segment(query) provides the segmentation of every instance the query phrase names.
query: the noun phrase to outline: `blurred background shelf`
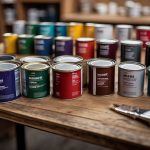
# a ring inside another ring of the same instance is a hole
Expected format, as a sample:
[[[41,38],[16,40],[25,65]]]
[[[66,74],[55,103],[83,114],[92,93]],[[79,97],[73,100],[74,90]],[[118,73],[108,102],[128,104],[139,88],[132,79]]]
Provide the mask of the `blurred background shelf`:
[[[21,0],[23,4],[24,3],[52,3],[50,4],[55,3],[60,3],[60,0]]]

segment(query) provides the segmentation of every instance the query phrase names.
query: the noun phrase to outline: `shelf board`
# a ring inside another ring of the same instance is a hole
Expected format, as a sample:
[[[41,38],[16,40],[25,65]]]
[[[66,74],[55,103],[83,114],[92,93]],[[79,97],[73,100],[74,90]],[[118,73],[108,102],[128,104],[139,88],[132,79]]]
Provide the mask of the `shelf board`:
[[[134,24],[136,25],[141,24],[146,25],[150,25],[150,17],[148,16],[144,16],[136,18],[133,18],[125,16],[107,16],[109,15],[102,16],[98,14],[89,14],[73,13],[67,13],[69,14],[65,13],[67,14],[62,14],[62,18],[60,18],[64,21],[73,21],[88,22],[92,22],[107,23],[111,23],[116,24],[120,23],[125,24]]]
[[[22,3],[59,3],[61,1],[59,0],[21,0]]]

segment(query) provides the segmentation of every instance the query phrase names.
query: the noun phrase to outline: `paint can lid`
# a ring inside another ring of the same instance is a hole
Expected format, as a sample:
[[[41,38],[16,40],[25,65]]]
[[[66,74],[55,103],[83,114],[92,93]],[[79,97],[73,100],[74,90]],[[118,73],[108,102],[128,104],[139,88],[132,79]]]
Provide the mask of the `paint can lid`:
[[[121,28],[123,29],[126,28],[124,29],[129,28],[133,28],[133,26],[132,25],[124,24],[123,24],[116,25],[116,28]]]
[[[116,62],[115,64],[115,60],[104,58],[97,58],[95,59],[90,59],[87,63],[88,65],[93,67],[100,68],[108,68],[114,66],[115,66]]]
[[[73,72],[81,69],[82,67],[79,65],[67,63],[58,63],[56,64],[55,64],[52,66],[53,70],[56,70],[60,72]]]
[[[136,29],[145,30],[150,30],[150,26],[137,26]]]
[[[115,40],[111,39],[100,39],[95,41],[98,43],[107,44],[111,44],[118,43],[118,40],[114,39]]]
[[[0,64],[0,72],[6,71],[10,71],[15,69],[20,66],[17,64],[17,63],[9,61],[8,62],[6,61],[2,62]]]
[[[121,45],[142,45],[144,43],[142,41],[138,40],[123,40],[122,42],[121,40]]]
[[[52,22],[41,22],[40,25],[46,25],[44,26],[50,25],[54,25],[54,23]]]
[[[15,60],[16,59],[15,56],[11,55],[4,54],[0,54],[0,61]]]
[[[77,22],[71,22],[67,25],[71,26],[75,26],[78,25],[83,26],[83,23]]]
[[[83,59],[84,58],[75,56],[67,55],[62,55],[64,56],[59,56],[54,58],[53,61],[55,62],[68,63],[79,63],[83,61]]]
[[[75,41],[84,42],[94,41],[94,38],[82,37],[81,38],[77,38],[77,40]]]
[[[55,25],[58,26],[66,26],[68,24],[65,22],[56,22]]]
[[[40,39],[38,40],[43,39],[51,39],[53,38],[48,36],[42,35],[38,35],[33,38],[35,39]]]
[[[129,62],[131,61],[125,61],[127,62],[123,62],[119,64],[119,68],[126,70],[134,71],[143,70],[145,69],[145,65],[142,64],[137,62],[131,62],[133,61]]]
[[[72,37],[66,36],[58,36],[54,39],[56,40],[67,41],[72,40]]]
[[[33,38],[35,36],[27,34],[23,34],[18,36],[20,37],[18,38]]]
[[[18,35],[13,33],[5,33],[2,35],[6,37],[13,36],[18,37]]]
[[[95,25],[95,23],[85,23],[85,26],[92,27],[96,26]]]

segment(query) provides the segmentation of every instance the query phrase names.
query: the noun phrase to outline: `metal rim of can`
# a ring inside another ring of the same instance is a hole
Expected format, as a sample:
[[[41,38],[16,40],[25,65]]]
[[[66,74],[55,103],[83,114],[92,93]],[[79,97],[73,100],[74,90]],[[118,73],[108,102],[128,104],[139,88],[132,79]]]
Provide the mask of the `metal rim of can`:
[[[5,64],[8,65],[12,65],[8,68],[6,68],[6,66],[4,67],[5,66],[1,67],[6,69],[0,69],[0,72],[11,71],[16,69],[20,67],[21,66],[20,62],[16,61],[10,61],[12,60],[8,61],[4,61],[0,62],[0,66]],[[13,68],[12,69],[12,67],[13,67]]]
[[[18,34],[10,33],[5,33],[2,35],[6,37],[13,36],[17,36],[18,38]]]
[[[77,64],[65,63],[57,63],[52,65],[52,69],[59,72],[72,72],[77,71],[82,69],[82,66]],[[69,67],[67,69],[64,67]]]
[[[124,61],[126,62],[121,62],[118,66],[119,68],[124,70],[131,71],[138,71],[145,70],[145,65],[142,64],[137,62],[129,61]],[[123,65],[126,66],[128,65],[128,68],[122,67]],[[132,67],[132,68],[131,69],[131,67]]]
[[[95,59],[91,59],[87,61],[88,66],[90,66],[98,68],[108,68],[112,67],[116,65],[116,61],[112,59],[104,58],[93,58]]]
[[[35,36],[27,34],[23,34],[21,35],[17,36],[20,38],[33,38]]]
[[[96,40],[94,38],[84,37],[79,37],[81,38],[77,38],[76,41],[81,42],[88,42]]]
[[[41,71],[49,69],[51,67],[49,65],[44,63],[38,62],[29,62],[31,63],[26,63],[21,66],[22,69],[30,71]]]
[[[98,43],[107,44],[111,44],[118,43],[118,40],[116,39],[100,39],[95,41]]]
[[[91,27],[94,27],[95,25],[95,23],[85,23],[85,26],[89,27],[87,26]]]
[[[22,57],[20,60],[21,63],[29,63],[30,62],[31,63],[32,62],[36,59],[36,63],[37,62],[47,63],[51,61],[50,60],[47,56],[25,56],[27,57]],[[41,60],[37,61],[39,58]],[[30,61],[31,60],[33,61]]]
[[[53,62],[55,62],[55,63],[61,63],[62,62],[62,63],[81,63],[83,61],[83,58],[79,56],[63,55],[63,56],[58,56],[58,57],[56,57],[53,59]],[[67,60],[65,61],[65,58],[67,59],[67,58],[70,58],[68,62]],[[76,60],[75,59],[76,59]],[[63,61],[62,60],[63,60]],[[75,60],[75,61],[74,60]]]
[[[150,42],[146,42],[146,44],[145,42],[146,46],[150,47]]]
[[[27,22],[27,25],[39,25],[39,22],[35,21],[30,21],[32,22]]]
[[[23,23],[25,24],[27,22],[24,20],[16,20],[14,23],[14,24]]]
[[[63,26],[69,24],[65,22],[56,22],[55,25],[58,26]]]
[[[78,25],[83,26],[83,23],[77,22],[72,22],[68,23],[68,26],[74,26]]]
[[[110,24],[95,24],[95,27],[103,27],[101,28],[106,27],[112,27],[110,28],[114,27]]]
[[[38,24],[42,25],[54,25],[54,23],[50,22],[42,22]]]
[[[72,37],[68,36],[58,36],[54,39],[56,40],[67,41],[72,40]]]
[[[144,43],[142,41],[138,40],[122,40],[121,43],[121,45],[142,45]]]
[[[38,40],[43,39],[51,39],[53,38],[48,36],[42,35],[38,35],[33,38],[35,39],[40,39]]]
[[[9,60],[15,60],[17,58],[14,55],[9,55],[9,54],[0,54],[0,59],[1,57],[9,57],[9,58],[13,58]],[[7,61],[7,60],[0,60],[0,63],[1,61]],[[8,61],[10,61],[8,60]]]
[[[136,29],[141,30],[150,30],[150,26],[137,26]]]
[[[115,26],[117,27],[115,28],[122,28],[125,29],[123,28],[128,29],[132,29],[134,27],[132,25],[124,24],[120,24]]]

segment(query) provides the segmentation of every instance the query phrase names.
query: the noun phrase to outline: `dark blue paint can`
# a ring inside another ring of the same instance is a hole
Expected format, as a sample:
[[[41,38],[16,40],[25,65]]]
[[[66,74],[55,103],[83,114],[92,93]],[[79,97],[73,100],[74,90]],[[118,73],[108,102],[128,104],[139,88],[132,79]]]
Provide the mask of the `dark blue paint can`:
[[[44,56],[48,56],[53,54],[53,41],[52,37],[51,37],[40,35],[36,36],[35,36],[34,40],[34,44],[35,54],[38,55]]]
[[[16,59],[15,56],[11,55],[4,54],[0,54],[0,61],[2,61],[15,60]]]
[[[19,63],[12,61],[4,61],[0,63],[0,102],[5,102],[16,99],[20,96],[20,63]]]
[[[55,34],[56,38],[58,36],[67,36],[67,23],[61,22],[57,22],[55,25]]]
[[[73,39],[70,37],[58,36],[60,37],[56,37],[55,40],[55,56],[68,55],[73,55]]]

